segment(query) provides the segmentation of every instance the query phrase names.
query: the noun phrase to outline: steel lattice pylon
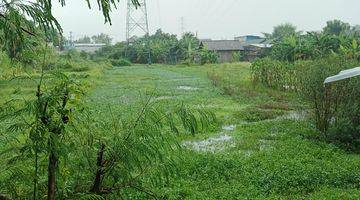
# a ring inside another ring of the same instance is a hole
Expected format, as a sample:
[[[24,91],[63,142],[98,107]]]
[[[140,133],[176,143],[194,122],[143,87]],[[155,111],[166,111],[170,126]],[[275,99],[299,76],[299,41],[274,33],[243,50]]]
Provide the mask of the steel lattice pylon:
[[[132,2],[132,0],[128,0],[127,3],[127,10],[126,31],[126,39],[129,46],[132,43],[134,38],[133,37],[145,35],[148,39],[149,35],[149,28],[147,11],[146,0],[139,0],[139,6],[136,7]],[[150,48],[149,43],[149,39],[146,44],[148,48],[147,47],[148,52],[146,52],[148,55],[148,62],[150,65],[151,61]]]

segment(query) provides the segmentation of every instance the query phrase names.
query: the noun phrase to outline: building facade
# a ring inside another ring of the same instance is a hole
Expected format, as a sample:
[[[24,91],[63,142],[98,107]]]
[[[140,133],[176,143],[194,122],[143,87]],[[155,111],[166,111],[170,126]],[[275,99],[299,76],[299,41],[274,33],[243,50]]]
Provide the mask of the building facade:
[[[232,62],[233,60],[233,55],[236,53],[240,53],[244,51],[244,48],[239,40],[204,40],[200,42],[200,48],[206,48],[211,51],[215,51],[217,53],[219,62]]]

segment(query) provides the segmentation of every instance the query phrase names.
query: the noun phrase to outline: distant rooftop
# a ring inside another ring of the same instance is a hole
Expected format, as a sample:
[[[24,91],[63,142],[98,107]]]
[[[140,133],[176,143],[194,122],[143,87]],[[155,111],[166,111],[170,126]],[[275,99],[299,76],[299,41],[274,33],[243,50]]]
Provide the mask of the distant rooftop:
[[[254,35],[246,35],[242,36],[239,36],[234,38],[234,40],[238,40],[242,42],[245,42],[253,40],[262,39],[263,39],[262,37]]]
[[[202,41],[201,44],[202,46],[206,46],[209,50],[216,51],[223,51],[230,50],[228,51],[240,50],[244,50],[244,48],[240,41],[236,40],[204,40],[206,41]]]

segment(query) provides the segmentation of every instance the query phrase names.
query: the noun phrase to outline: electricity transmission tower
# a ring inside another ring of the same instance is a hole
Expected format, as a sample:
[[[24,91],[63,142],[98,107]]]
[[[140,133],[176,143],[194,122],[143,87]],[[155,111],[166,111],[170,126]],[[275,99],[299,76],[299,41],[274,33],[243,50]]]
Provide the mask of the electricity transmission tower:
[[[185,21],[184,17],[181,17],[180,22],[180,26],[181,34],[184,35],[185,31]]]
[[[151,57],[149,35],[148,15],[147,14],[146,0],[139,0],[139,7],[135,6],[132,2],[132,0],[128,0],[127,3],[127,10],[126,31],[126,38],[128,46],[133,42],[136,35],[145,35],[146,39],[146,46],[147,52],[146,52],[148,59],[148,64],[151,64]]]

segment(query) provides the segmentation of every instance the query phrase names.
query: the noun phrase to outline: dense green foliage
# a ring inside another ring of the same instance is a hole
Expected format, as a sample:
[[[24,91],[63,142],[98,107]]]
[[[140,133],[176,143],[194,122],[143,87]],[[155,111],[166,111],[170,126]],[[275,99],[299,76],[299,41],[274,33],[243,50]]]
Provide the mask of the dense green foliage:
[[[204,48],[199,50],[199,40],[191,33],[186,33],[179,39],[174,35],[166,33],[158,29],[155,34],[138,38],[132,38],[132,42],[128,45],[123,42],[110,46],[105,47],[95,53],[92,57],[94,59],[126,59],[133,63],[138,63],[143,64],[148,63],[149,53],[151,57],[151,63],[184,64],[189,65],[195,63],[199,63],[203,64],[210,63],[217,63],[217,56],[215,52],[209,51]]]
[[[62,30],[61,26],[53,15],[52,8],[54,1],[52,0],[39,0],[35,1],[19,0],[14,1],[0,0],[0,49],[6,51],[10,58],[20,58],[23,56],[19,54],[25,49],[30,49],[37,45],[33,44],[37,42],[51,41],[61,46],[62,35],[61,37]],[[103,14],[106,23],[111,23],[110,12],[118,7],[119,1],[109,0],[96,0],[99,9]],[[93,40],[106,39],[106,44],[109,40],[104,35],[94,36]],[[90,9],[93,3],[89,0],[84,0]],[[135,6],[139,6],[138,0],[130,0]],[[66,1],[63,0],[56,1],[62,5],[60,6],[65,6]]]
[[[349,150],[358,152],[360,149],[359,143],[360,135],[359,122],[360,114],[359,95],[360,89],[358,88],[359,80],[355,78],[326,86],[323,83],[326,78],[336,74],[343,70],[356,67],[360,64],[360,38],[358,33],[354,32],[350,25],[337,20],[328,22],[322,33],[308,33],[304,35],[293,35],[274,41],[271,57],[257,60],[252,64],[252,72],[254,84],[260,83],[267,87],[296,92],[310,103],[313,109],[315,122],[317,129],[323,134],[322,137],[326,140],[339,144]]]
[[[218,59],[218,56],[216,52],[208,50],[207,47],[201,48],[199,52],[200,62],[203,66],[204,64],[217,63]]]
[[[327,57],[333,54],[340,54],[352,59],[359,59],[359,54],[360,50],[359,46],[360,42],[360,35],[355,29],[355,27],[351,28],[349,24],[336,20],[332,21],[329,21],[323,32],[320,33],[316,32],[309,32],[305,34],[294,33],[296,29],[287,34],[283,34],[281,37],[273,38],[273,45],[271,55],[272,58],[277,60],[293,62],[297,60],[303,60],[316,59],[320,57]],[[278,27],[273,29],[275,32]]]
[[[134,39],[129,47],[123,43],[106,47],[94,54],[72,51],[58,55],[46,42],[61,43],[61,28],[51,13],[53,0],[26,1],[1,1],[0,28],[0,199],[159,199],[229,199],[238,198],[261,199],[333,199],[360,198],[360,174],[358,168],[360,161],[358,154],[350,154],[326,142],[330,141],[355,152],[359,151],[360,114],[358,79],[352,79],[323,87],[322,83],[325,77],[359,64],[359,37],[348,24],[337,21],[329,22],[323,33],[310,33],[302,35],[290,24],[278,26],[271,35],[274,44],[271,58],[258,60],[251,67],[247,64],[205,65],[217,62],[217,54],[204,48],[197,49],[199,42],[193,34],[184,34],[180,40],[176,36],[158,31],[153,35]],[[146,63],[150,52],[152,62],[192,64],[196,61],[206,66],[183,67],[179,66],[127,66],[133,63]],[[107,22],[111,23],[109,13],[120,1],[96,0]],[[311,118],[298,112],[309,108],[313,111],[316,127],[312,124]],[[99,35],[91,40],[110,44],[109,38]],[[240,55],[234,55],[234,61],[240,60]],[[295,93],[288,91],[296,91],[302,98],[298,99]],[[224,125],[221,131],[219,123]]]
[[[316,127],[323,133],[325,138],[330,141],[340,145],[349,150],[360,152],[360,125],[360,104],[359,100],[360,96],[360,89],[358,88],[360,81],[357,77],[354,78],[324,86],[323,81],[328,77],[338,73],[339,71],[359,66],[360,62],[356,60],[352,60],[336,57],[309,62],[301,68],[299,73],[297,73],[300,78],[300,94],[312,103],[312,107],[314,108],[314,115],[316,123]]]
[[[178,160],[168,156],[171,152],[178,151],[179,146],[175,139],[177,134],[189,133],[194,134],[204,131],[214,122],[215,118],[212,113],[202,109],[195,109],[189,108],[179,102],[167,107],[158,106],[152,94],[148,96],[146,101],[131,105],[132,111],[123,112],[114,108],[105,106],[105,110],[94,110],[84,103],[73,93],[82,94],[77,91],[87,84],[71,82],[72,78],[94,81],[93,75],[81,76],[82,73],[88,72],[95,63],[88,61],[82,61],[80,57],[73,56],[69,58],[64,57],[55,63],[62,68],[50,69],[54,72],[61,69],[68,75],[60,74],[55,77],[41,74],[39,78],[35,73],[33,88],[26,100],[8,97],[6,93],[2,93],[2,98],[11,100],[1,106],[0,112],[1,122],[1,153],[2,157],[1,165],[6,171],[1,172],[1,196],[16,199],[44,196],[47,189],[52,188],[47,197],[53,199],[52,194],[62,199],[66,198],[71,199],[85,197],[89,194],[105,195],[126,196],[126,190],[135,189],[149,196],[153,196],[151,190],[147,189],[166,181],[169,176],[175,173]],[[151,180],[145,178],[149,173],[156,174]],[[79,68],[82,62],[87,62],[86,68]],[[53,179],[52,184],[45,182]],[[15,92],[22,94],[21,90]]]
[[[336,36],[347,34],[351,33],[350,32],[351,28],[350,24],[343,22],[339,20],[331,20],[333,21],[328,21],[326,26],[323,28],[323,32],[326,34],[331,35],[338,35]]]
[[[131,62],[125,59],[112,59],[111,62],[112,65],[116,67],[126,66],[130,66],[132,65]]]
[[[274,29],[272,33],[264,33],[265,37],[269,39],[275,40],[276,41],[280,41],[284,39],[285,38],[293,36],[300,35],[301,32],[297,32],[296,28],[297,27],[289,23],[285,23],[274,27]]]

